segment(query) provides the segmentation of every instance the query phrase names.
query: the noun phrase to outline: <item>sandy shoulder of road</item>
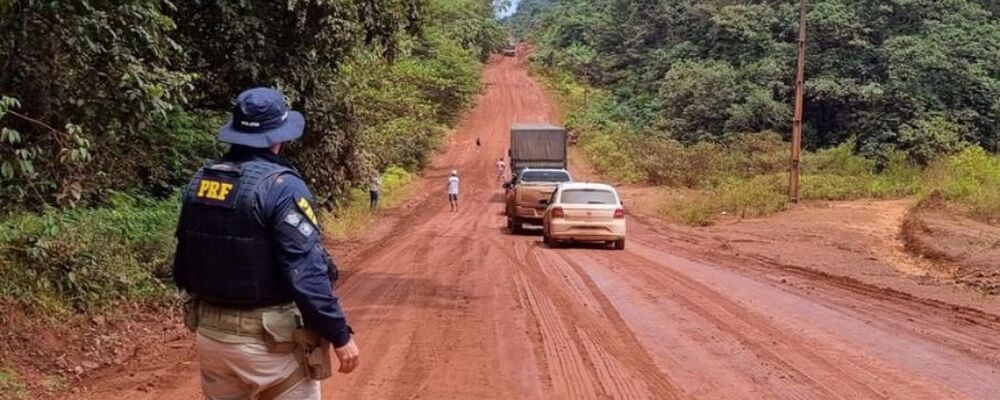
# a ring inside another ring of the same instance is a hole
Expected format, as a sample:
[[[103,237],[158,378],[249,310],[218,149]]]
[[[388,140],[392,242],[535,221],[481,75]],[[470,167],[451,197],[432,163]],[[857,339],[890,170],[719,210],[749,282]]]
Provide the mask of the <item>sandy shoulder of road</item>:
[[[808,270],[915,297],[979,310],[1000,316],[1000,296],[996,296],[1000,273],[1000,228],[975,221],[938,209],[909,213],[913,206],[913,200],[873,200],[805,202],[770,217],[745,219],[723,218],[715,225],[703,228],[686,226],[662,220],[658,216],[663,199],[676,194],[677,189],[636,185],[623,185],[619,188],[632,216],[664,237],[664,244],[694,257],[711,258],[713,262],[724,264],[753,262],[778,267],[782,266]],[[907,223],[916,225],[903,230]]]

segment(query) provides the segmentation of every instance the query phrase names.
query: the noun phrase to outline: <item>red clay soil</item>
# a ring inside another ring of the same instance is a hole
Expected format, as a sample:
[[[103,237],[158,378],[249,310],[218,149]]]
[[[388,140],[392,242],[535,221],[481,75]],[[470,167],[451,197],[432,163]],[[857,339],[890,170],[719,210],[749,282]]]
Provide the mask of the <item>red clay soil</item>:
[[[351,375],[338,375],[324,383],[324,399],[523,399],[675,398],[732,399],[898,398],[903,399],[1000,398],[1000,321],[992,314],[921,298],[795,266],[811,256],[790,245],[781,248],[790,255],[779,260],[744,258],[706,233],[688,234],[646,217],[631,217],[628,250],[616,251],[590,246],[548,249],[537,234],[515,236],[507,233],[493,164],[507,149],[508,129],[515,122],[559,122],[556,108],[525,70],[523,58],[495,58],[485,68],[486,91],[418,185],[424,194],[355,241],[332,246],[348,275],[338,288],[362,351],[362,366]],[[88,388],[68,399],[197,399],[199,383],[188,340],[186,348],[161,347],[131,364],[88,382]],[[449,213],[444,188],[446,175],[454,167],[462,177],[462,210]],[[477,152],[476,137],[484,143]]]
[[[903,239],[908,250],[944,267],[953,281],[976,290],[985,296],[993,296],[1000,295],[1000,226],[988,224],[963,216],[961,211],[939,200],[925,202],[915,209],[908,213],[903,225]]]

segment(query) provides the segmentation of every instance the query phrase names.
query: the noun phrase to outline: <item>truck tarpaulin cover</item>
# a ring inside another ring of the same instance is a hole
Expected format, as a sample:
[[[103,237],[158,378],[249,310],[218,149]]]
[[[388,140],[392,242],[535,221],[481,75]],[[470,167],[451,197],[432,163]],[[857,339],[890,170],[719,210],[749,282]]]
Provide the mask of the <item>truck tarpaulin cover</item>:
[[[511,133],[512,159],[518,161],[564,161],[566,157],[566,131],[562,128],[545,124],[517,124],[512,127]]]

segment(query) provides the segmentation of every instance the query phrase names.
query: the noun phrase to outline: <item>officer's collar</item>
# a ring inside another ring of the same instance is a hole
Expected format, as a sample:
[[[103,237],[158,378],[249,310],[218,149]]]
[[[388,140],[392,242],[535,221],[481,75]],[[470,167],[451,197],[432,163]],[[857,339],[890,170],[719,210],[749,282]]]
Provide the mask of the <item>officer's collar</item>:
[[[233,145],[229,151],[223,156],[223,160],[226,161],[238,163],[256,160],[261,160],[289,167],[291,167],[284,157],[275,154],[266,148],[255,148],[237,145]]]

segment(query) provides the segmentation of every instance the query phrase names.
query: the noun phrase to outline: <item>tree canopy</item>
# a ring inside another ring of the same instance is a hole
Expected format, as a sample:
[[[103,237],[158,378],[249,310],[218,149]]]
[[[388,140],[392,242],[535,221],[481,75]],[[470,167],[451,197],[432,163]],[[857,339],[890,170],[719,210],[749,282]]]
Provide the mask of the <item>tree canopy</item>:
[[[683,141],[720,140],[730,135],[768,130],[788,133],[790,126],[798,19],[796,1],[642,0],[524,0],[509,23],[539,44],[538,62],[570,71],[580,80],[612,90],[618,99],[620,117]],[[970,143],[1000,150],[1000,21],[997,3],[989,0],[814,0],[809,2],[805,126],[805,143],[813,148],[829,147],[856,137],[860,152],[878,157],[902,149],[915,161],[926,161]]]
[[[494,19],[489,0],[405,0],[163,1],[145,0],[124,2],[103,0],[40,1],[0,0],[0,185],[0,202],[32,208],[100,201],[112,190],[164,196],[171,194],[203,160],[220,152],[213,135],[239,91],[256,85],[282,88],[295,108],[307,114],[307,136],[290,150],[323,199],[331,200],[372,170],[389,164],[416,165],[423,155],[408,154],[405,159],[381,158],[379,166],[362,152],[372,125],[390,117],[367,109],[373,105],[354,95],[356,78],[343,73],[346,65],[363,64],[383,74],[371,77],[374,86],[388,84],[409,65],[422,70],[408,81],[421,90],[397,94],[418,97],[386,101],[427,104],[434,114],[420,123],[429,126],[450,121],[469,97],[469,85],[476,86],[479,61],[504,38],[502,29]],[[436,129],[422,129],[420,133],[396,131],[394,135],[428,135],[417,140],[430,146]],[[433,85],[460,85],[464,91],[444,92]],[[426,153],[427,147],[417,147],[413,151]]]

